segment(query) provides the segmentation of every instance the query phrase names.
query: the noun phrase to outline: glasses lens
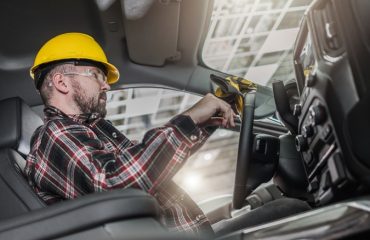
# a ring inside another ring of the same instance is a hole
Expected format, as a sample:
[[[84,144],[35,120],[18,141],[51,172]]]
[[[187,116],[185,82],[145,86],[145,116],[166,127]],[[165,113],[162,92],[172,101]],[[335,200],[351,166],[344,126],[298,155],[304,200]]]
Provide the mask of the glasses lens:
[[[88,74],[97,80],[101,82],[106,82],[107,78],[106,78],[105,74],[100,71],[96,70],[92,70],[88,69],[87,72]]]
[[[107,77],[102,73],[98,73],[97,75],[97,79],[102,82],[106,82],[107,81]]]

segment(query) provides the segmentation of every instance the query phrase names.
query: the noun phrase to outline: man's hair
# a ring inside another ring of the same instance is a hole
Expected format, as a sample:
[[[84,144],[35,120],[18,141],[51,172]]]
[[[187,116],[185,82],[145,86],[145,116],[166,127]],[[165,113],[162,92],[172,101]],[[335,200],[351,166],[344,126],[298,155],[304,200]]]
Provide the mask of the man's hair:
[[[49,105],[51,97],[52,97],[53,89],[53,84],[52,79],[55,73],[63,73],[73,71],[75,71],[75,66],[71,64],[62,64],[60,65],[56,65],[54,68],[53,66],[46,75],[41,87],[39,88],[40,95],[45,105]]]

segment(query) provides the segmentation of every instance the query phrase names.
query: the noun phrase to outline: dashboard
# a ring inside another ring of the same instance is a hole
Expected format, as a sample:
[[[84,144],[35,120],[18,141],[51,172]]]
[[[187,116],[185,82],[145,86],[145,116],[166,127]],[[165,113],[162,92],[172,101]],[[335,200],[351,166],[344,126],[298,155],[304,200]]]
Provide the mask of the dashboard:
[[[307,191],[312,197],[313,204],[317,206],[367,193],[370,185],[370,153],[368,143],[370,143],[370,120],[369,87],[368,68],[365,63],[370,64],[368,16],[364,13],[370,9],[369,1],[364,0],[350,1],[341,0],[333,1],[314,1],[307,11],[301,25],[294,49],[294,63],[300,100],[294,107],[293,115],[297,118],[298,128],[295,140],[296,148],[302,158],[308,183]]]

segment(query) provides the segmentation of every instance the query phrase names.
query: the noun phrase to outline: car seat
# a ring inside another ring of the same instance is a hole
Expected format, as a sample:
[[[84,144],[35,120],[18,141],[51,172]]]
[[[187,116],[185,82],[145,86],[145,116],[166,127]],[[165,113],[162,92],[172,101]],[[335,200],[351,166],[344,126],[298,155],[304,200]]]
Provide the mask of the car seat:
[[[137,189],[116,190],[107,192],[90,194],[75,200],[66,201],[47,206],[34,192],[25,179],[22,173],[25,165],[25,158],[30,148],[30,140],[35,129],[42,124],[42,119],[21,99],[17,97],[0,101],[0,223],[0,239],[53,239],[57,238],[70,239],[131,239],[135,237],[152,238],[164,239],[167,235],[166,229],[159,223],[159,208],[156,200],[146,193]]]

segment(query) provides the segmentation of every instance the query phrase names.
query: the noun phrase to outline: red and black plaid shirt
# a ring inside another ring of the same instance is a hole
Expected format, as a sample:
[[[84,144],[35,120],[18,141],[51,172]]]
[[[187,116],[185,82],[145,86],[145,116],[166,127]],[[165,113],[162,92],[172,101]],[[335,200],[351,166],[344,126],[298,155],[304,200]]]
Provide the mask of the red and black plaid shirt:
[[[89,193],[132,187],[142,189],[155,197],[163,210],[162,221],[169,229],[199,234],[203,231],[210,232],[211,228],[207,219],[202,212],[186,193],[171,180],[187,158],[205,142],[211,131],[198,128],[189,117],[181,115],[174,118],[163,127],[153,129],[147,132],[141,143],[133,143],[107,121],[95,114],[70,116],[53,107],[46,107],[45,112],[45,124],[36,130],[31,142],[31,150],[27,158],[27,163],[25,171],[30,184],[41,198],[48,204],[68,199],[73,199]]]

